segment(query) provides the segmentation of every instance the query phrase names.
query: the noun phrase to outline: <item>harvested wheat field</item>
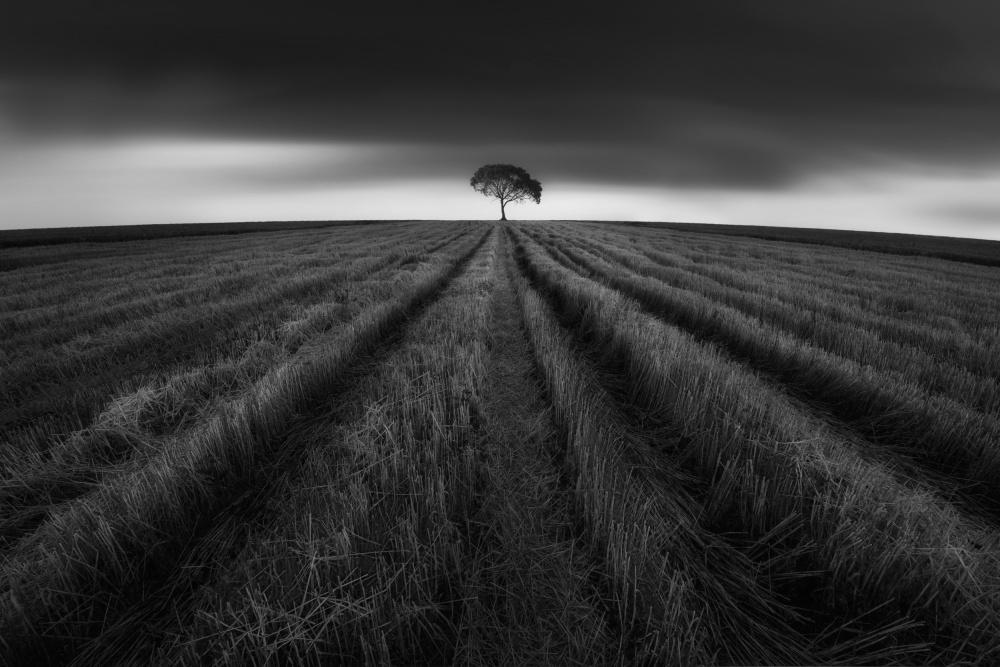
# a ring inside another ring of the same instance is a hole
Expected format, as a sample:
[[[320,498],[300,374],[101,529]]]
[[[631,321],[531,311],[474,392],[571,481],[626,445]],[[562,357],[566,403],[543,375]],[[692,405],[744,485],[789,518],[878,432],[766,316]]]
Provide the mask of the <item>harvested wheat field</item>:
[[[1000,269],[976,255],[887,252],[658,226],[610,223],[444,222],[343,224],[216,234],[0,248],[0,663],[77,665],[580,664],[717,665],[1000,664]]]

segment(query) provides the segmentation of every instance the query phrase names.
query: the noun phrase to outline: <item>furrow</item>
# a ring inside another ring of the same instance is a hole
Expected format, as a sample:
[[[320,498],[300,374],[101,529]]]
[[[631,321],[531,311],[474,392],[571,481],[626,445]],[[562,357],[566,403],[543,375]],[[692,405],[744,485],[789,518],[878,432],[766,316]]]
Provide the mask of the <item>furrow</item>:
[[[990,660],[1000,655],[996,639],[1000,577],[996,535],[924,490],[900,485],[890,472],[859,457],[851,447],[832,436],[753,375],[695,339],[643,312],[635,302],[558,264],[541,249],[518,235],[523,267],[539,285],[552,292],[560,314],[624,367],[633,385],[632,400],[674,426],[677,436],[668,448],[669,457],[704,480],[710,492],[701,500],[709,524],[734,524],[749,540],[768,541],[791,525],[785,546],[802,545],[798,567],[818,590],[814,603],[822,614],[843,620],[843,628],[854,627],[855,639],[845,642],[838,626],[815,630],[827,662],[842,656],[854,663],[863,645],[872,659],[949,663],[956,660]]]
[[[576,272],[595,275],[601,282],[633,298],[658,317],[689,332],[700,341],[718,345],[759,372],[779,380],[787,392],[832,414],[869,440],[877,451],[890,449],[893,456],[903,457],[926,469],[930,478],[949,477],[971,502],[996,507],[1000,500],[1000,430],[997,420],[941,396],[931,395],[895,375],[883,373],[828,353],[805,342],[793,340],[773,326],[684,290],[677,290],[655,279],[633,276],[594,263],[583,267],[552,246],[542,245],[554,259]]]
[[[316,279],[296,279],[266,295],[253,294],[201,309],[195,314],[174,313],[144,322],[143,328],[126,337],[112,336],[109,344],[88,354],[60,353],[48,362],[30,358],[22,363],[27,373],[13,373],[8,383],[20,382],[21,395],[0,411],[8,434],[0,448],[0,459],[14,451],[18,452],[3,468],[13,467],[3,475],[8,478],[34,457],[44,463],[51,447],[62,441],[89,437],[107,431],[104,412],[114,413],[113,422],[128,425],[111,436],[128,441],[141,439],[146,427],[122,413],[127,403],[146,404],[163,386],[168,396],[174,392],[169,385],[199,383],[183,376],[188,365],[210,374],[227,375],[225,368],[212,368],[212,364],[230,368],[237,376],[251,366],[267,366],[265,359],[287,348],[294,352],[295,340],[348,319],[364,302],[365,294],[380,286],[377,280],[390,280],[404,264],[410,271],[420,259],[434,257],[409,253],[404,250],[366,259],[354,266],[339,268]],[[160,436],[173,430],[166,422],[156,428]],[[165,415],[167,421],[183,419],[183,414]],[[81,431],[80,436],[56,437],[67,432]],[[302,311],[305,318],[290,320]],[[34,383],[38,389],[23,391]],[[327,303],[332,293],[337,302]]]
[[[870,309],[860,307],[844,308],[832,305],[817,288],[795,284],[774,296],[761,292],[755,279],[749,275],[725,276],[726,280],[717,275],[722,269],[710,265],[688,264],[674,268],[662,268],[633,254],[620,251],[607,244],[599,246],[582,239],[573,239],[587,252],[630,273],[655,278],[673,287],[690,291],[776,326],[789,334],[834,354],[885,372],[895,373],[935,394],[946,396],[975,410],[1000,415],[1000,389],[996,377],[1000,364],[1000,357],[988,347],[956,332],[930,329],[926,314],[921,322],[894,321],[886,317],[874,318]],[[588,261],[565,249],[568,256],[584,265]]]
[[[556,418],[566,439],[565,464],[579,514],[606,570],[620,631],[628,638],[630,662],[649,664],[739,664],[747,662],[810,662],[806,639],[791,629],[796,613],[782,605],[751,560],[700,525],[700,510],[687,491],[687,477],[626,425],[592,370],[576,354],[570,333],[563,331],[542,298],[519,276],[518,291],[539,370],[554,406]]]
[[[487,240],[488,232],[457,262],[416,272],[408,289],[389,302],[377,304],[360,314],[340,335],[318,341],[315,346],[303,347],[292,359],[269,372],[244,396],[225,405],[211,420],[194,430],[177,446],[160,452],[138,468],[106,481],[96,490],[56,512],[32,535],[24,539],[5,557],[0,575],[0,636],[5,637],[7,656],[20,661],[39,654],[54,658],[64,657],[85,637],[99,632],[170,572],[170,565],[182,557],[190,541],[209,530],[215,517],[243,486],[265,473],[295,415],[314,412],[329,393],[336,390],[355,361],[408,323],[408,319],[425,307],[459,274]]]

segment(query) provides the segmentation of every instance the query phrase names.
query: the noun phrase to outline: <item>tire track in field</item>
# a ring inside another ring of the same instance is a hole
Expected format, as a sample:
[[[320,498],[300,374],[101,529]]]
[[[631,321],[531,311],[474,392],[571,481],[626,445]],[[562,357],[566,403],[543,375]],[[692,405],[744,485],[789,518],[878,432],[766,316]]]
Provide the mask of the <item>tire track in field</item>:
[[[489,348],[482,414],[484,462],[491,484],[484,489],[479,512],[472,518],[470,535],[478,574],[472,587],[475,599],[468,605],[456,664],[577,664],[610,663],[623,648],[615,635],[601,588],[594,583],[595,563],[581,539],[571,501],[572,487],[565,473],[561,440],[524,329],[523,316],[511,283],[509,238],[503,234],[494,272],[495,287],[491,298]]]
[[[59,523],[42,536],[36,535],[7,557],[0,586],[0,634],[6,643],[1,653],[16,661],[46,660],[56,665],[71,659],[85,639],[124,620],[132,605],[175,589],[169,577],[177,575],[177,565],[191,558],[208,536],[231,532],[258,511],[279,472],[288,468],[301,454],[301,448],[283,438],[295,434],[296,424],[314,418],[345,389],[345,381],[399,339],[411,318],[424,311],[471,262],[494,231],[486,232],[462,258],[439,277],[395,306],[381,308],[380,314],[360,330],[345,351],[337,350],[326,368],[315,368],[311,359],[297,366],[307,374],[301,378],[278,371],[273,382],[245,401],[232,423],[213,422],[204,433],[209,442],[194,445],[195,464],[174,482],[162,465],[155,469],[135,471],[136,481],[117,480],[115,489],[98,488],[103,497],[78,502],[53,519]],[[125,533],[125,543],[118,546],[120,572],[104,573],[96,568],[102,557],[84,554],[85,562],[77,562],[77,536],[67,534],[66,522],[97,521],[102,532]],[[135,488],[145,480],[169,485],[161,502],[156,488]],[[113,497],[119,503],[152,498],[132,508],[107,503]],[[212,438],[220,438],[218,455],[208,453]],[[283,387],[301,398],[283,397]],[[74,563],[69,572],[60,571],[61,564]],[[34,554],[39,546],[44,549],[42,559]],[[263,451],[253,451],[254,440]],[[177,515],[161,514],[173,510]]]
[[[794,368],[786,372],[775,371],[771,364],[748,353],[723,333],[714,333],[694,324],[682,315],[670,312],[659,306],[580,265],[547,243],[532,239],[554,260],[582,277],[592,280],[636,301],[646,312],[692,336],[696,340],[721,352],[754,374],[760,381],[784,395],[801,413],[824,424],[830,431],[843,437],[854,446],[859,455],[871,461],[885,465],[898,481],[907,485],[917,483],[933,490],[943,501],[957,505],[972,518],[985,521],[994,527],[1000,526],[1000,489],[949,471],[936,462],[908,449],[906,436],[897,429],[878,425],[872,413],[859,414],[853,408],[829,401],[814,387],[801,381],[798,375],[806,371]]]

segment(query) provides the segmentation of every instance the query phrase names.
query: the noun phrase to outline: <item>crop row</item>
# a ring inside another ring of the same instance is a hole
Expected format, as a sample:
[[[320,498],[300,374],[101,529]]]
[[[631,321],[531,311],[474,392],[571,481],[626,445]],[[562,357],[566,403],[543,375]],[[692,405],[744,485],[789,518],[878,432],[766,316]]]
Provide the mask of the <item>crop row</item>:
[[[662,267],[626,252],[573,239],[586,248],[572,247],[565,242],[556,247],[582,267],[595,263],[653,278],[673,287],[689,291],[763,321],[830,353],[899,377],[968,406],[972,409],[1000,415],[1000,389],[993,368],[1000,370],[1000,352],[968,341],[962,343],[953,333],[937,334],[925,328],[921,347],[899,341],[906,339],[905,330],[915,330],[913,325],[905,325],[904,333],[893,327],[874,327],[871,308],[835,309],[811,290],[798,286],[789,299],[764,296],[756,291],[752,279],[742,283],[735,279],[725,286],[715,280],[697,275],[697,270]]]
[[[995,535],[928,491],[898,482],[892,471],[859,456],[858,452],[741,365],[689,335],[643,311],[637,303],[560,265],[525,235],[515,232],[524,271],[550,298],[563,319],[628,379],[628,401],[643,408],[678,436],[666,447],[669,458],[704,482],[702,523],[726,526],[752,542],[776,543],[776,561],[770,567],[794,579],[796,571],[821,593],[811,613],[863,630],[851,648],[833,643],[825,659],[838,654],[863,663],[858,652],[866,645],[872,659],[954,660],[998,655],[1000,572]]]
[[[339,243],[351,243],[364,236],[359,230],[343,229],[331,234],[305,233],[272,234],[242,237],[221,237],[206,239],[182,239],[134,244],[101,244],[102,256],[89,259],[80,259],[56,265],[28,265],[0,276],[0,285],[16,285],[18,290],[3,294],[0,300],[5,312],[13,313],[64,303],[82,296],[91,296],[130,289],[132,285],[122,282],[122,277],[139,276],[141,281],[188,276],[201,271],[214,272],[216,263],[231,271],[245,265],[267,259],[271,254],[290,251],[303,252],[329,260],[335,259]]]
[[[37,287],[38,301],[29,308],[23,303],[31,283],[19,275],[7,277],[5,288],[14,294],[8,301],[20,301],[20,309],[13,304],[4,304],[0,330],[14,344],[18,333],[27,334],[32,345],[69,340],[58,335],[63,332],[75,336],[181,306],[194,305],[244,290],[258,288],[332,267],[343,267],[349,262],[406,249],[412,252],[425,246],[431,253],[442,238],[427,242],[421,236],[410,236],[381,238],[349,237],[322,239],[276,238],[263,252],[237,247],[226,253],[219,248],[178,249],[135,257],[121,256],[117,262],[96,266],[101,272],[99,276],[82,276],[79,271],[55,279],[59,289],[47,284]],[[456,238],[461,233],[448,235],[444,240]]]
[[[913,283],[923,276],[914,268],[904,277],[891,282],[884,276],[867,276],[855,284],[839,272],[825,272],[821,266],[811,266],[809,271],[792,271],[778,260],[774,263],[756,262],[749,266],[737,266],[721,253],[713,263],[693,262],[675,247],[672,252],[636,247],[619,250],[625,263],[635,271],[653,272],[678,286],[718,294],[725,299],[754,299],[762,317],[808,332],[847,325],[865,330],[862,334],[877,335],[885,343],[916,347],[910,352],[929,352],[971,372],[982,373],[997,364],[997,352],[990,347],[996,336],[995,322],[986,328],[970,327],[966,313],[975,314],[978,320],[995,304],[995,295],[988,289],[973,303],[956,303],[956,290],[969,284],[952,280],[936,286],[942,297],[935,301],[929,298],[930,286],[916,287]],[[964,326],[952,315],[957,315],[966,321]],[[606,242],[600,248],[609,248]]]
[[[808,249],[812,246],[823,246],[815,250],[816,254],[837,254],[863,252],[879,253],[888,259],[918,257],[922,260],[937,258],[956,264],[961,263],[994,267],[1000,266],[1000,243],[978,239],[902,234],[894,233],[788,227],[729,225],[705,223],[621,222],[604,224],[624,232],[638,232],[655,231],[659,236],[668,234],[709,240],[724,239],[724,243],[734,243],[764,248],[772,247],[779,248],[791,246]]]
[[[253,283],[239,285],[223,290],[217,281],[209,281],[161,297],[145,298],[141,304],[128,303],[105,310],[91,310],[78,319],[62,314],[66,321],[54,327],[42,324],[43,332],[39,336],[27,335],[31,349],[18,349],[18,359],[9,361],[3,388],[29,386],[45,377],[45,372],[36,369],[47,365],[37,357],[45,353],[55,359],[49,365],[62,363],[85,364],[87,358],[125,357],[132,348],[146,349],[151,340],[173,338],[191,328],[218,334],[230,322],[239,322],[241,314],[250,309],[272,309],[277,306],[324,294],[344,281],[360,281],[413,255],[404,248],[390,248],[376,254],[363,255],[333,267],[283,275],[274,275],[263,267]],[[185,350],[198,348],[185,342]],[[85,312],[88,306],[82,303],[80,310]],[[69,343],[58,344],[70,336]],[[56,373],[62,377],[68,374],[64,371]]]
[[[3,440],[21,454],[49,449],[52,434],[71,432],[88,426],[104,410],[114,410],[125,396],[154,389],[175,376],[210,365],[231,364],[246,357],[262,358],[284,350],[311,329],[326,328],[347,320],[367,304],[391,295],[396,288],[394,282],[437,253],[443,242],[437,242],[428,252],[421,246],[389,246],[384,252],[288,279],[224,299],[148,316],[104,332],[82,346],[51,345],[24,355],[4,368],[0,417],[9,434]]]
[[[531,555],[514,552],[503,537],[525,535],[513,526],[536,521],[561,503],[553,493],[524,508],[524,496],[497,497],[520,471],[503,464],[517,444],[507,433],[512,429],[493,412],[490,370],[498,371],[489,335],[500,323],[488,321],[485,301],[503,299],[510,287],[493,246],[407,332],[402,345],[348,395],[347,405],[305,437],[310,453],[302,466],[287,476],[269,502],[268,521],[232,561],[239,565],[197,596],[165,639],[164,662],[211,660],[237,663],[277,661],[316,664],[337,659],[372,663],[419,662],[452,663],[517,656],[532,663],[561,645],[564,658],[642,663],[709,661],[720,655],[790,660],[808,655],[788,645],[786,629],[771,609],[777,603],[755,580],[754,566],[726,543],[691,531],[697,522],[689,498],[676,492],[680,481],[639,451],[645,444],[623,433],[608,399],[575,356],[548,311],[520,278],[514,278],[527,327],[561,427],[557,444],[546,451],[522,452],[536,470],[548,452],[567,480],[558,486],[572,498],[568,508],[585,530],[576,537],[601,600],[588,602],[580,561],[550,535],[534,533]],[[591,632],[587,636],[566,623],[544,630],[545,617],[569,614]],[[550,580],[514,569],[515,562],[526,560],[552,574]],[[720,642],[723,627],[739,627],[743,631]],[[702,565],[705,551],[713,556],[711,566]],[[498,579],[496,559],[507,560]],[[555,563],[541,561],[540,554],[554,555]],[[528,575],[536,586],[517,581]],[[510,613],[527,607],[528,616]]]
[[[584,234],[572,235],[575,241],[599,241],[601,247],[617,248],[636,258],[641,258],[645,265],[707,289],[733,288],[814,313],[817,318],[857,325],[891,341],[950,356],[953,362],[961,365],[966,357],[986,354],[982,348],[998,343],[996,321],[989,315],[997,304],[991,269],[960,265],[961,271],[948,272],[951,263],[909,259],[904,266],[893,267],[883,256],[847,253],[833,258],[815,250],[799,258],[793,249],[771,248],[762,259],[733,256],[738,252],[753,253],[753,249],[719,243],[708,248],[689,239],[657,239],[653,237],[631,240],[603,232],[590,237]],[[974,371],[980,367],[971,364],[968,368]]]
[[[167,663],[227,660],[232,663],[291,662],[298,664],[327,664],[335,659],[378,664],[450,661],[458,649],[461,617],[468,604],[467,579],[470,520],[476,513],[482,487],[489,483],[484,470],[479,429],[485,373],[486,308],[498,240],[497,234],[430,307],[407,325],[399,341],[380,355],[371,371],[354,380],[338,402],[304,433],[295,435],[308,447],[302,462],[282,478],[267,502],[263,522],[217,581],[195,593],[183,620],[162,637]]]
[[[911,325],[941,334],[958,333],[957,340],[969,339],[984,342],[997,341],[997,324],[991,313],[996,304],[994,269],[939,260],[902,258],[878,254],[813,248],[788,244],[768,244],[737,239],[709,239],[673,234],[668,236],[650,231],[630,239],[605,231],[594,230],[593,234],[574,234],[575,239],[591,237],[616,246],[628,247],[663,265],[702,275],[722,284],[817,306],[842,305],[862,309],[875,325],[897,326],[902,333]]]
[[[239,339],[220,348],[223,357],[171,374],[169,365],[158,369],[165,378],[114,396],[92,422],[67,435],[43,441],[38,437],[44,433],[36,424],[30,432],[33,441],[11,437],[5,444],[6,464],[4,468],[0,536],[10,540],[50,511],[53,504],[80,494],[101,479],[111,466],[118,465],[135,454],[167,447],[226,400],[241,394],[279,364],[293,357],[302,345],[318,335],[329,335],[348,325],[356,313],[397,293],[400,284],[411,279],[411,271],[388,268],[383,275],[362,270],[354,278],[355,284],[342,281],[333,285],[343,298],[309,307],[300,319],[274,320],[287,313],[282,307],[272,311],[257,304],[255,309],[240,311],[242,328],[272,321],[263,338]],[[464,250],[459,247],[434,259],[447,262]],[[421,265],[410,264],[408,270]]]
[[[891,305],[910,296],[901,282],[927,259],[895,258],[875,267],[846,252],[614,225],[402,223],[362,229],[358,226],[132,244],[143,252],[120,262],[74,259],[0,273],[31,287],[29,300],[0,291],[0,303],[17,304],[25,351],[35,329],[52,372],[12,379],[0,415],[8,426],[0,451],[0,664],[179,664],[993,664],[1000,660],[1000,539],[995,513],[982,515],[972,499],[999,502],[994,416],[973,410],[948,393],[876,358],[861,364],[846,337],[861,336],[881,352],[922,353],[946,369],[947,326],[919,338],[891,339],[943,308],[949,286],[963,303],[989,303],[980,266],[953,268],[917,280],[934,298],[911,311]],[[989,351],[989,316],[962,320],[970,341]],[[93,293],[91,305],[72,303],[74,269]],[[66,320],[50,316],[45,291],[51,289]],[[124,274],[150,279],[146,289],[121,283]],[[896,281],[880,297],[874,277]]]
[[[562,329],[546,302],[520,276],[515,280],[529,339],[565,441],[564,466],[578,513],[608,577],[607,597],[633,664],[735,664],[747,662],[805,662],[805,642],[788,626],[793,614],[781,611],[781,605],[745,555],[699,526],[699,508],[687,491],[684,477],[616,412],[614,403],[599,383],[597,374],[577,355],[571,336]]]
[[[933,267],[908,267],[908,271],[891,279],[854,257],[844,265],[864,267],[861,277],[845,276],[843,265],[830,272],[817,265],[794,272],[780,262],[769,264],[762,262],[750,267],[735,267],[720,255],[716,263],[696,263],[681,255],[647,249],[642,252],[662,270],[715,290],[729,288],[757,294],[760,300],[773,299],[787,312],[788,305],[798,310],[798,327],[803,330],[802,315],[811,315],[813,330],[825,331],[827,327],[860,328],[873,346],[888,345],[895,356],[903,352],[927,355],[988,378],[1000,365],[998,329],[990,314],[996,309],[996,295],[987,269],[980,269],[977,276],[938,276],[928,281],[927,274]],[[778,322],[795,322],[796,318],[783,313],[776,316]],[[828,339],[835,338],[836,332],[826,334]],[[910,350],[900,351],[899,346],[909,346]]]
[[[790,390],[818,404],[876,441],[879,447],[892,447],[892,453],[919,461],[923,466],[962,482],[966,493],[995,502],[1000,484],[1000,428],[995,417],[974,411],[945,396],[932,394],[896,374],[883,372],[828,352],[773,325],[691,291],[678,289],[654,278],[639,275],[596,258],[576,253],[574,258],[548,244],[545,249],[566,266],[593,273],[604,283],[636,299],[653,313],[699,336],[702,340],[713,341],[761,371],[779,378]]]
[[[263,469],[296,413],[301,413],[338,386],[353,360],[377,344],[404,322],[407,316],[442,289],[463,264],[441,259],[422,265],[397,287],[396,296],[363,309],[346,326],[313,339],[288,360],[271,369],[244,394],[219,406],[213,414],[165,448],[154,452],[139,464],[103,480],[97,488],[53,513],[34,533],[25,537],[6,553],[0,571],[0,634],[7,638],[12,655],[28,655],[64,635],[78,638],[113,620],[143,589],[152,573],[168,568],[207,520],[222,508],[233,491]],[[470,257],[486,239],[484,235],[465,244],[464,258]]]

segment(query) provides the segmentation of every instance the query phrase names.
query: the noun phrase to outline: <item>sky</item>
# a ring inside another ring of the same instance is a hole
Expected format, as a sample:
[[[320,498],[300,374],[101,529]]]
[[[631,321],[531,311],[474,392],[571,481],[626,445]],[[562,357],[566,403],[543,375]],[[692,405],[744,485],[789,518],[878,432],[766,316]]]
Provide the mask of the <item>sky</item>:
[[[544,185],[542,199],[509,207],[510,219],[658,220],[870,230],[1000,239],[1000,39],[1000,4],[979,0],[763,0],[759,2],[608,3],[596,10],[563,3],[381,3],[287,2],[277,3],[57,1],[37,0],[5,7],[0,25],[0,229],[86,225],[301,219],[498,219],[500,205],[471,190],[469,178],[481,164],[504,162],[523,167]]]

